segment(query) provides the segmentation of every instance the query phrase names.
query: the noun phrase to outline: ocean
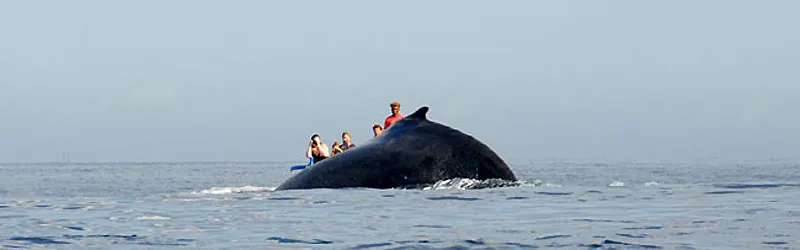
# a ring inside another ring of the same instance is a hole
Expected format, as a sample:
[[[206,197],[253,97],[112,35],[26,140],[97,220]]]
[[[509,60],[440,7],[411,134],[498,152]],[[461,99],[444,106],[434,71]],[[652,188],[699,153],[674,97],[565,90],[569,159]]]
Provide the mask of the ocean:
[[[0,249],[394,249],[800,249],[800,162],[787,160],[742,161],[722,160],[701,160],[682,162],[642,162],[555,160],[532,160],[525,162],[510,162],[510,166],[521,181],[506,187],[482,188],[479,181],[455,179],[418,189],[329,189],[274,191],[290,175],[289,166],[304,162],[232,162],[0,164]]]

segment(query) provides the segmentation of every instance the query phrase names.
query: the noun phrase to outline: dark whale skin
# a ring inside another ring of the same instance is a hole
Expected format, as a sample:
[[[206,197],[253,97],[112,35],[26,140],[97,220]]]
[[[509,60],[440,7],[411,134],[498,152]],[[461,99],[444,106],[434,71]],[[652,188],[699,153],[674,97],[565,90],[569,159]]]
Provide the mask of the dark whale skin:
[[[471,136],[450,127],[428,120],[426,116],[429,107],[423,106],[413,113],[395,123],[381,134],[356,147],[321,161],[289,178],[275,190],[326,188],[374,188],[378,189],[397,188],[432,184],[438,181],[460,177],[480,180],[491,179],[501,179],[509,181],[517,181],[516,176],[502,159],[486,145]]]

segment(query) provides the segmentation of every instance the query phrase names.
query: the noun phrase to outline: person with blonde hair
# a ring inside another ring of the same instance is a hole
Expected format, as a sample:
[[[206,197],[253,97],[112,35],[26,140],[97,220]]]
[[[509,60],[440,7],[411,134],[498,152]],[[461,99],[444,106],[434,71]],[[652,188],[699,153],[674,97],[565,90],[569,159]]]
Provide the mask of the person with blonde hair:
[[[342,148],[341,148],[339,143],[338,141],[334,141],[333,146],[332,144],[331,156],[334,156],[342,152],[343,152]]]

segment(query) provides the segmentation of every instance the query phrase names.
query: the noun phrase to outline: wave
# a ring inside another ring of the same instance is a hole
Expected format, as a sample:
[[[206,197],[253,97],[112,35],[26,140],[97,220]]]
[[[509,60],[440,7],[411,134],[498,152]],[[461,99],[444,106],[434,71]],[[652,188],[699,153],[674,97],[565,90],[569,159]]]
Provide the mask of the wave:
[[[159,216],[155,215],[156,216],[141,216],[134,219],[138,220],[171,220],[171,218],[163,216]]]
[[[481,180],[466,178],[451,178],[453,179],[442,180],[432,184],[427,184],[404,187],[400,189],[442,190],[454,189],[465,190],[507,187],[561,187],[561,185],[545,182],[540,180],[522,181],[510,181],[499,179],[493,179]],[[273,192],[278,187],[243,186],[241,187],[213,187],[204,190],[191,192],[195,195],[218,195],[238,193]]]
[[[625,185],[625,183],[620,181],[615,181],[611,183],[607,186],[612,187],[624,187]]]
[[[223,194],[240,193],[263,192],[269,192],[274,191],[277,187],[270,187],[248,186],[244,186],[242,187],[214,187],[197,192],[192,192],[195,194],[212,194],[216,195]]]
[[[470,190],[507,187],[540,187],[557,188],[562,187],[562,185],[543,181],[538,179],[534,180],[525,180],[511,181],[499,179],[490,179],[482,180],[467,178],[461,178],[457,177],[452,179],[442,180],[432,184],[426,184],[414,185],[398,188],[399,189],[441,190]],[[245,186],[240,187],[213,187],[204,190],[192,192],[192,194],[199,195],[218,195],[240,193],[274,192],[277,187]],[[623,187],[627,185],[620,181],[614,181],[606,186],[611,187]],[[646,187],[656,187],[661,185],[660,183],[651,181],[643,184]]]
[[[461,190],[482,189],[489,188],[512,187],[561,187],[557,184],[547,183],[541,180],[527,181],[511,181],[499,179],[491,179],[481,180],[466,178],[453,178],[451,179],[438,181],[432,185],[425,185],[418,188],[424,190],[440,190],[457,189]]]
[[[767,189],[771,188],[794,187],[800,187],[800,183],[732,183],[728,184],[713,184],[712,186],[716,188],[739,189]]]

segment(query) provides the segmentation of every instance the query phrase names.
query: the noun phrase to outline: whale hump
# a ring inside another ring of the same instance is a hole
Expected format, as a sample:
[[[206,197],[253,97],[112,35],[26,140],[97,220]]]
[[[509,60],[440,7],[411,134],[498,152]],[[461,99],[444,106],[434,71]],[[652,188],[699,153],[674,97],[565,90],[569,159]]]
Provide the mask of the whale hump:
[[[432,185],[439,181],[457,178],[467,178],[479,180],[498,179],[518,181],[513,172],[498,154],[471,135],[462,132],[452,127],[428,120],[426,116],[430,108],[425,104],[411,114],[393,124],[381,134],[358,146],[316,163],[311,167],[307,168],[292,176],[274,190],[326,188],[377,188],[381,189],[394,188],[421,187],[420,185]]]
[[[430,108],[426,106],[422,106],[416,111],[408,116],[407,117],[407,118],[423,120],[427,120],[427,119],[426,115],[429,109]]]

